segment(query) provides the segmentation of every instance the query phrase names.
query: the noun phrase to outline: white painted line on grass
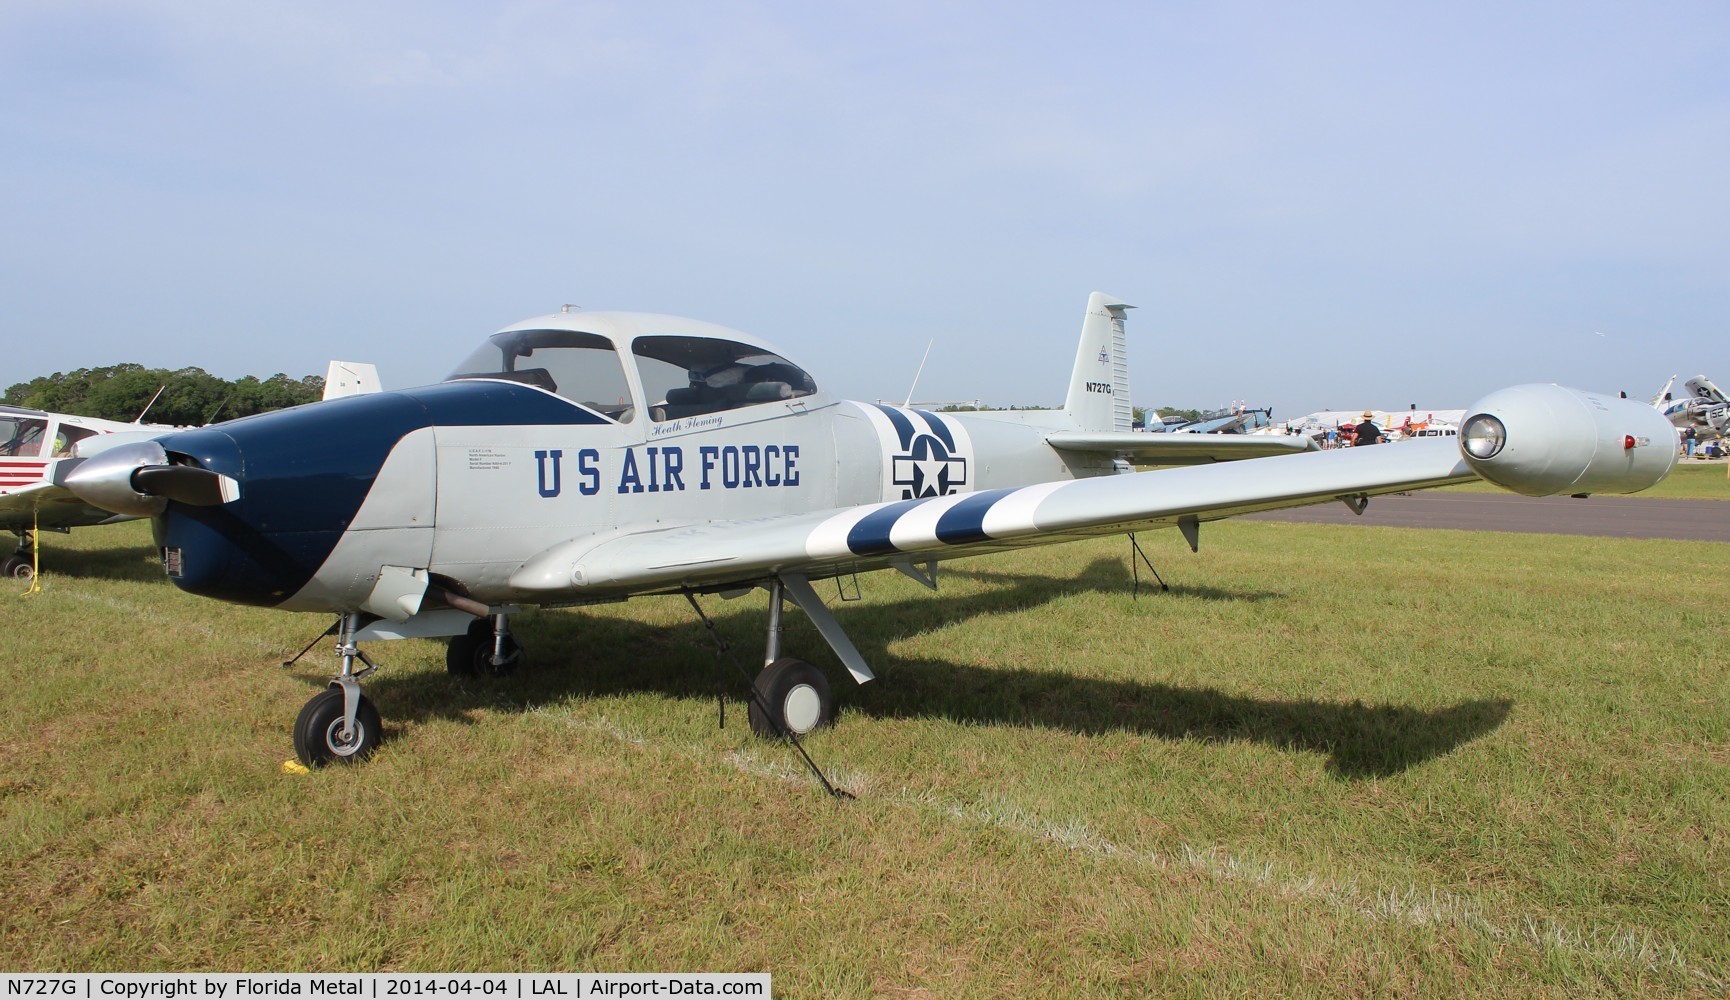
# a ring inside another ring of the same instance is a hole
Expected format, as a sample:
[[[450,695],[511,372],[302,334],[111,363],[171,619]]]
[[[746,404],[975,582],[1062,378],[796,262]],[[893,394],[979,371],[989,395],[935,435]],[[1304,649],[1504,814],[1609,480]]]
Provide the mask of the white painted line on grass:
[[[1373,921],[1420,927],[1453,927],[1475,932],[1496,941],[1522,944],[1540,951],[1579,954],[1647,970],[1676,972],[1714,990],[1730,990],[1730,981],[1653,935],[1618,926],[1578,928],[1545,918],[1522,914],[1510,924],[1494,922],[1471,900],[1415,885],[1401,891],[1362,888],[1355,882],[1343,883],[1281,871],[1275,864],[1254,859],[1219,846],[1199,847],[1182,843],[1174,855],[1126,847],[1094,833],[1083,820],[1050,821],[1011,803],[966,803],[903,789],[890,793],[872,792],[877,799],[919,811],[1050,841],[1068,849],[1162,871],[1183,870],[1219,881],[1251,886],[1287,898],[1317,901]],[[809,772],[789,761],[768,761],[749,749],[736,749],[721,755],[720,762],[742,772],[801,786],[817,784]],[[605,719],[591,720],[571,715],[568,724],[638,745],[645,744],[643,736],[628,733]],[[831,783],[858,795],[879,784],[863,773],[830,768]],[[712,748],[689,745],[670,750],[696,763],[715,761]]]

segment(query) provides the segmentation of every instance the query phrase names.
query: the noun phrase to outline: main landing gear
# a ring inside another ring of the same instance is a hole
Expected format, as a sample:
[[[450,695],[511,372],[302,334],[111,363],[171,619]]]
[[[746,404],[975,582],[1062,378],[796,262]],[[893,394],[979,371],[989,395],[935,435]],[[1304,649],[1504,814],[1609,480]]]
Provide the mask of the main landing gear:
[[[503,678],[524,663],[524,653],[519,643],[509,630],[507,614],[496,614],[473,622],[465,634],[452,637],[447,648],[446,662],[448,673],[457,676],[482,675]]]
[[[31,544],[31,536],[29,530],[15,531],[19,540],[15,553],[0,560],[0,577],[27,583],[33,580],[35,575],[35,562],[29,555]]]
[[[35,574],[34,566],[31,560],[19,555],[14,555],[5,558],[0,564],[0,576],[10,579],[28,583],[33,579]]]
[[[828,681],[820,671],[806,661],[781,655],[782,619],[785,591],[783,582],[778,577],[769,584],[769,620],[766,639],[765,666],[753,685],[754,691],[748,713],[753,733],[766,738],[803,735],[832,723],[834,715],[834,701]]]

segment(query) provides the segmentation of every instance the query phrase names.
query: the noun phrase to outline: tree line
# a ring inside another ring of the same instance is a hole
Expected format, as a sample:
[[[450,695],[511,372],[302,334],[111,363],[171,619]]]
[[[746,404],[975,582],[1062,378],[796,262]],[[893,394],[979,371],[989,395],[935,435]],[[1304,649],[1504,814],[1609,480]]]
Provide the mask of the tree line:
[[[171,370],[127,364],[46,375],[8,387],[3,397],[4,403],[43,410],[129,422],[144,414],[145,422],[186,426],[224,420],[316,401],[323,397],[324,377],[311,375],[295,379],[281,373],[262,379],[248,375],[231,382],[194,367]],[[160,388],[160,397],[150,404]]]

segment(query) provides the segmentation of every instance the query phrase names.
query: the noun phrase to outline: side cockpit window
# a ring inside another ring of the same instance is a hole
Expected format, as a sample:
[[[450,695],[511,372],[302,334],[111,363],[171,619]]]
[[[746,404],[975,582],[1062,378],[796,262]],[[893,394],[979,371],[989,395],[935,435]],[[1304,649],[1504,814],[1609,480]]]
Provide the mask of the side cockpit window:
[[[95,430],[62,424],[57,431],[54,438],[54,444],[51,457],[59,458],[71,456],[75,445],[82,440],[97,434]]]
[[[761,348],[714,338],[672,336],[637,337],[632,346],[652,420],[665,421],[806,396],[817,392],[814,380],[803,369]]]
[[[5,415],[0,415],[0,456],[39,458],[48,423],[46,419]]]
[[[549,391],[619,422],[630,422],[635,414],[623,366],[610,340],[595,334],[563,330],[517,330],[494,335],[462,363],[445,381],[480,378],[516,381]]]

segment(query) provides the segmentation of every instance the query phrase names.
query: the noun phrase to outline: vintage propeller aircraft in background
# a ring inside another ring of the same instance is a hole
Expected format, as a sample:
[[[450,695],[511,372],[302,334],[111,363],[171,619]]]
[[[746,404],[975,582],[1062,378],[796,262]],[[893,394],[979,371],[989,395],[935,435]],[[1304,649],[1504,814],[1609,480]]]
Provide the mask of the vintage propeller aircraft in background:
[[[1652,405],[1661,411],[1679,432],[1691,428],[1702,429],[1722,436],[1730,432],[1730,398],[1704,375],[1698,375],[1686,381],[1687,395],[1676,399],[1671,391],[1679,375],[1673,375],[1652,401]]]
[[[109,449],[63,477],[72,496],[117,515],[152,517],[166,575],[183,590],[224,601],[338,615],[339,675],[301,710],[293,735],[298,757],[309,766],[366,756],[379,742],[381,717],[359,684],[374,668],[358,644],[375,639],[451,635],[446,665],[457,673],[506,671],[523,655],[508,620],[525,606],[573,606],[651,594],[768,592],[765,663],[750,707],[754,730],[799,735],[831,720],[834,700],[823,672],[781,650],[781,614],[787,598],[806,613],[856,682],[873,673],[810,581],[891,567],[934,587],[941,560],[1107,534],[1175,526],[1194,547],[1201,523],[1248,512],[1342,500],[1360,511],[1370,496],[1481,479],[1530,495],[1636,492],[1661,480],[1677,461],[1668,422],[1650,406],[1553,385],[1516,385],[1476,402],[1456,438],[1322,453],[1306,438],[1132,433],[1122,301],[1097,292],[1089,300],[1063,409],[955,414],[840,400],[770,343],[716,325],[663,315],[568,310],[518,323],[491,337],[438,385],[335,399]],[[1135,473],[1131,459],[1182,467]]]

